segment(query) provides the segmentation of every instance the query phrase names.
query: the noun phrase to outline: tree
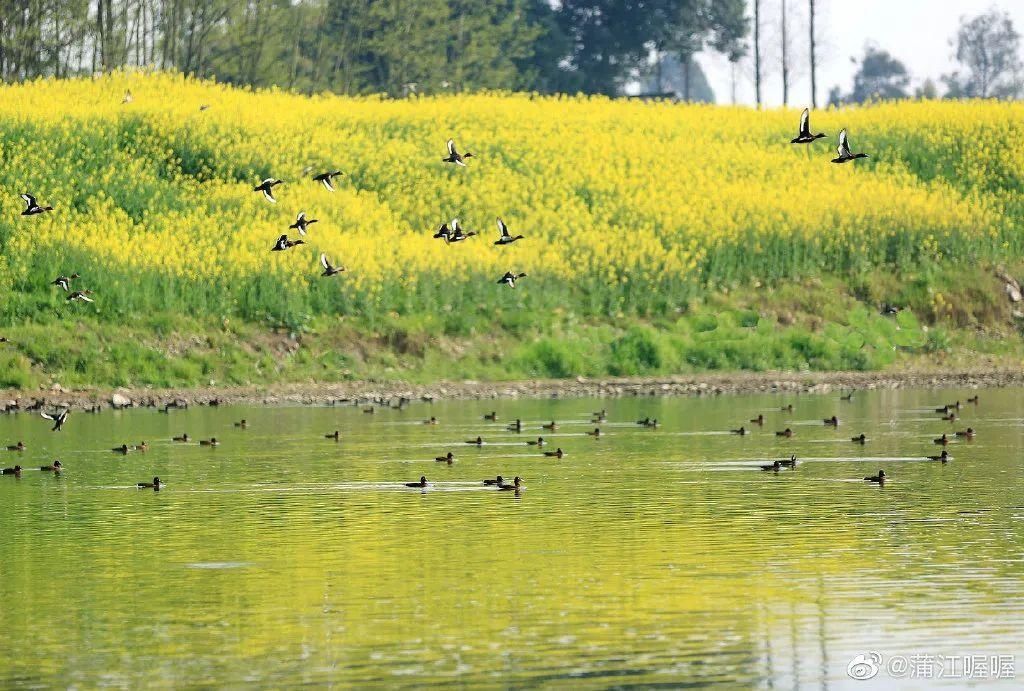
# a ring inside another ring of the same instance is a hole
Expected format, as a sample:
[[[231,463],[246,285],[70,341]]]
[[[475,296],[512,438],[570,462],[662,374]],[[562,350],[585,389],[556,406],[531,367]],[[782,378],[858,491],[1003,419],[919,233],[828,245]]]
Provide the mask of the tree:
[[[745,13],[745,3],[740,0],[655,0],[648,3],[649,13],[647,17],[652,44],[659,64],[664,53],[669,52],[675,55],[683,69],[683,98],[690,101],[693,94],[691,87],[691,73],[695,64],[694,57],[708,46],[727,56],[732,63],[738,61],[746,52],[745,37],[749,30],[749,21]]]
[[[573,80],[583,92],[613,95],[618,93],[624,83],[643,67],[648,53],[647,47],[650,37],[646,9],[640,0],[563,0],[557,11],[559,29],[569,38],[571,50],[562,62],[564,68],[573,74]]]
[[[789,68],[788,53],[789,46],[788,35],[787,3],[786,0],[781,0],[781,66],[783,105],[788,105]]]
[[[756,103],[759,108],[762,104],[761,65],[760,59],[761,57],[760,40],[760,0],[753,0],[754,14],[753,30],[754,36],[754,69],[755,93]]]
[[[848,102],[860,103],[870,99],[881,99],[885,100],[907,98],[910,76],[905,66],[888,52],[868,45],[855,77],[853,90],[844,100]]]
[[[1009,15],[993,9],[970,20],[963,18],[955,40],[955,57],[964,72],[956,71],[943,77],[950,95],[983,98],[1018,98],[1024,91],[1022,84],[1022,65],[1020,57],[1020,38]]]
[[[816,0],[808,0],[809,4],[809,58],[810,78],[811,100],[811,107],[817,109],[817,85],[816,72],[817,68],[816,45]]]
[[[938,98],[938,91],[935,83],[931,78],[927,78],[915,91],[915,98],[927,100],[932,100]]]

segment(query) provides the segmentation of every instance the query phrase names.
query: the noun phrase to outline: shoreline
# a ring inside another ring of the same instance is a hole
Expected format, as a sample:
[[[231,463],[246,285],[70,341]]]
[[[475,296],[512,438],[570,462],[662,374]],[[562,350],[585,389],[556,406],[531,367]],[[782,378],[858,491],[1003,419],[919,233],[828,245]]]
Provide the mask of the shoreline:
[[[52,390],[31,392],[8,390],[0,392],[0,412],[58,408],[84,410],[95,408],[157,408],[193,405],[258,405],[271,406],[364,403],[404,398],[414,401],[514,399],[521,398],[607,398],[651,396],[707,396],[766,393],[785,394],[809,394],[856,390],[915,388],[994,388],[1024,385],[1024,370],[979,370],[950,372],[930,371],[892,372],[785,372],[682,375],[655,377],[548,379],[503,382],[447,381],[418,385],[401,382],[358,381],[334,383],[285,384],[266,386],[173,388],[169,389],[134,388],[67,390],[55,385]]]

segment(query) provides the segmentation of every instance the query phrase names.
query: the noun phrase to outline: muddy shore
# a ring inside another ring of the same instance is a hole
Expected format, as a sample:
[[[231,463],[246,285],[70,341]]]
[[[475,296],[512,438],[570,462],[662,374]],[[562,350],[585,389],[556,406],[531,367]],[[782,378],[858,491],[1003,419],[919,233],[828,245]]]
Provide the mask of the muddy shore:
[[[0,391],[0,411],[60,408],[72,409],[183,406],[190,405],[322,405],[410,400],[475,400],[553,397],[700,396],[754,393],[827,393],[836,391],[909,388],[976,388],[1024,386],[1024,370],[1000,371],[954,372],[836,372],[794,373],[790,372],[711,374],[663,377],[612,378],[491,382],[463,381],[415,385],[392,382],[351,382],[324,384],[297,384],[266,387],[216,387],[185,389],[103,389],[70,391],[56,386],[47,391]]]

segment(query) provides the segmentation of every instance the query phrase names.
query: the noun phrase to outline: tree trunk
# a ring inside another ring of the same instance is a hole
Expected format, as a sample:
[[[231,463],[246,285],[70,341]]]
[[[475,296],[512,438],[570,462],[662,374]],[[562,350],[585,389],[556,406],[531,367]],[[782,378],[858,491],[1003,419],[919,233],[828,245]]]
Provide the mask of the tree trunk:
[[[788,106],[789,69],[788,60],[787,11],[787,0],[781,0],[781,24],[782,36],[781,55],[782,59],[781,64],[782,72],[783,106]]]
[[[762,104],[761,62],[760,39],[760,0],[753,0],[754,10],[754,58],[755,76],[754,74],[756,104],[759,108]]]
[[[815,19],[816,19],[816,4],[815,0],[809,0],[809,46],[810,68],[811,100],[811,105],[812,109],[817,109],[817,102],[816,98],[817,90],[816,67],[817,69],[816,50]]]
[[[691,101],[691,64],[692,60],[690,55],[683,55],[683,82],[684,90],[683,99],[686,103]]]

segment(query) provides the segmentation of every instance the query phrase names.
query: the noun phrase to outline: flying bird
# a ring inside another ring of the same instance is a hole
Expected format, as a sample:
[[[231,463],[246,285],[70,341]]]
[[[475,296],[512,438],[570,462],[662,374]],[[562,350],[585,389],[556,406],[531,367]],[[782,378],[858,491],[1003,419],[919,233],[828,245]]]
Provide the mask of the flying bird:
[[[49,414],[45,412],[41,412],[41,417],[54,422],[54,424],[51,431],[60,431],[63,426],[66,422],[70,411],[70,409],[65,409],[59,413]]]
[[[514,289],[516,286],[516,281],[520,278],[525,277],[527,273],[520,273],[506,272],[502,278],[497,281],[498,284],[505,284]]]
[[[301,235],[305,235],[307,227],[310,225],[318,222],[318,219],[307,219],[304,212],[299,212],[294,223],[289,226],[290,229],[297,229]]]
[[[70,286],[72,281],[80,277],[81,276],[77,272],[67,276],[58,276],[55,280],[51,282],[51,285],[55,285],[61,288],[66,292],[70,291]]]
[[[305,244],[304,240],[289,240],[287,234],[280,236],[275,244],[271,249],[271,251],[283,251],[298,245]]]
[[[473,157],[472,153],[467,151],[465,154],[459,154],[457,150],[453,139],[449,139],[447,142],[447,148],[450,155],[446,158],[442,159],[442,161],[466,167],[465,159]]]
[[[866,153],[852,153],[849,144],[846,129],[842,129],[839,135],[839,143],[837,149],[838,157],[830,161],[833,163],[845,163],[856,159],[869,157]]]
[[[500,236],[498,240],[493,243],[496,245],[504,245],[511,244],[520,239],[524,239],[523,235],[512,236],[509,232],[507,225],[503,222],[501,218],[497,218],[497,224],[500,234]]]
[[[342,171],[329,171],[313,176],[313,180],[320,182],[327,190],[333,192],[335,189],[332,183],[332,178],[342,175]]]
[[[282,183],[282,180],[272,178],[268,178],[263,180],[260,184],[254,187],[252,191],[257,191],[262,192],[265,198],[272,203],[276,203],[276,200],[273,195],[272,190],[273,187]]]
[[[330,277],[345,271],[344,266],[333,266],[327,258],[326,254],[322,253],[320,256],[320,262],[324,269],[323,273],[321,275],[324,277]]]
[[[21,215],[26,216],[39,214],[53,210],[53,206],[40,206],[34,196],[27,192],[20,195],[27,207],[21,213]]]
[[[801,116],[799,133],[797,137],[791,140],[791,144],[804,144],[811,143],[817,139],[826,137],[826,134],[822,133],[811,134],[809,123],[809,109],[805,108]]]
[[[464,232],[457,218],[451,222],[451,230],[450,234],[446,240],[449,243],[459,242],[473,236],[477,235],[476,231]]]
[[[88,296],[93,292],[90,290],[84,290],[80,291],[74,291],[69,294],[66,299],[68,302],[75,301],[82,301],[91,303],[95,301]]]
[[[451,231],[447,223],[443,223],[438,230],[432,237],[435,239],[444,239],[447,244],[451,236]]]

